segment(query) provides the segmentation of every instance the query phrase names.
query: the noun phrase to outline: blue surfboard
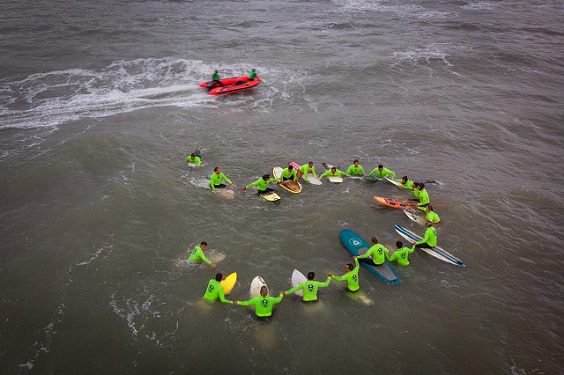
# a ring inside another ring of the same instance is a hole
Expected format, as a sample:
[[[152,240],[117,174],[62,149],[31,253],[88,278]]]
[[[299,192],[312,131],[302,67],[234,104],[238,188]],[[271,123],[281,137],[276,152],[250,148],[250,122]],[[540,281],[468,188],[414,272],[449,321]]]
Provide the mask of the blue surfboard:
[[[356,256],[364,254],[371,246],[363,237],[354,231],[349,229],[344,229],[340,231],[339,237],[343,245],[351,255]],[[380,279],[389,285],[400,285],[400,278],[387,260],[381,265],[375,266],[377,265],[361,262],[359,263]]]
[[[421,248],[421,250],[436,258],[448,263],[461,267],[465,267],[465,264],[459,259],[445,250],[440,247],[436,246],[431,248]],[[399,225],[395,225],[394,228],[398,234],[412,243],[422,240],[422,237],[418,235]]]

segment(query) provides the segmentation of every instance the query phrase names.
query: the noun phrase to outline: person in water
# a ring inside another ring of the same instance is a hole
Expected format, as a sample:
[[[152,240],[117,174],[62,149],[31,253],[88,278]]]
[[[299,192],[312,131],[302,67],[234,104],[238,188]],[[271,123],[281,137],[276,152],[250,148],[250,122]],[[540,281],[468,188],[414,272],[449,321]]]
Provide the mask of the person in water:
[[[398,265],[403,266],[409,266],[409,264],[408,255],[414,252],[414,247],[410,248],[406,247],[404,247],[402,242],[397,240],[396,244],[397,250],[390,256],[389,261],[392,262],[397,261]]]
[[[255,312],[256,316],[260,318],[264,318],[272,316],[272,312],[275,305],[280,303],[284,297],[284,293],[280,292],[279,296],[275,298],[275,297],[268,296],[268,290],[266,286],[262,286],[260,292],[260,296],[251,299],[246,301],[235,301],[235,304],[242,306],[248,306],[252,305],[255,306]]]
[[[218,299],[222,302],[231,304],[234,302],[229,300],[225,299],[224,292],[223,288],[220,283],[223,279],[222,273],[217,273],[214,278],[209,281],[207,286],[206,291],[203,297],[206,301],[213,302],[217,301]]]
[[[337,281],[347,281],[347,290],[351,292],[355,292],[360,289],[359,282],[359,278],[358,274],[360,266],[359,261],[355,258],[353,258],[354,264],[349,263],[344,266],[344,271],[345,273],[341,276],[335,276],[329,272],[328,276]]]
[[[405,190],[412,190],[413,188],[414,181],[408,178],[408,176],[403,176],[400,182]]]
[[[315,272],[309,272],[307,276],[307,281],[301,283],[295,287],[288,290],[284,293],[287,295],[294,293],[300,290],[304,291],[303,292],[303,302],[317,301],[318,299],[317,293],[319,288],[323,288],[328,286],[330,284],[331,278],[329,275],[325,281],[326,282],[320,282],[314,281],[315,276]]]
[[[212,190],[212,191],[216,189],[222,188],[226,188],[226,185],[221,182],[224,181],[231,185],[232,183],[221,171],[219,167],[215,167],[214,169],[214,173],[210,176],[210,186]]]
[[[369,173],[368,176],[372,176],[373,175],[378,178],[383,178],[387,177],[393,180],[395,180],[395,172],[392,171],[386,168],[385,169],[381,163],[380,165]]]
[[[249,76],[248,81],[252,81],[254,80],[256,76],[256,72],[254,68],[253,68],[249,74],[248,76],[248,78]]]
[[[360,260],[369,258],[372,254],[373,258],[366,261],[367,263],[371,263],[375,265],[380,265],[384,263],[386,259],[389,259],[389,253],[387,248],[378,242],[377,237],[373,236],[371,239],[371,245],[370,249],[363,254],[362,255],[353,257]]]
[[[206,264],[212,266],[210,267],[215,268],[216,264],[211,262],[205,255],[205,251],[207,251],[207,242],[203,241],[193,249],[190,254],[188,260],[189,263],[197,263],[202,262]]]
[[[414,249],[427,248],[431,248],[436,246],[437,244],[437,235],[436,230],[433,226],[433,224],[430,220],[426,222],[426,228],[427,226],[423,239],[419,241],[414,245]]]
[[[339,170],[335,167],[334,166],[332,167],[321,175],[320,178],[322,178],[328,176],[339,176],[343,177],[344,176],[348,176],[348,174]]]
[[[240,187],[242,191],[250,188],[257,185],[258,195],[265,194],[272,192],[275,192],[275,190],[271,188],[268,187],[268,184],[273,183],[277,183],[278,181],[277,179],[271,178],[270,174],[266,174],[254,182],[244,187]]]
[[[422,211],[425,211],[425,207],[430,204],[430,199],[427,191],[426,191],[424,183],[414,183],[413,186],[413,193],[415,197],[419,200],[418,209]]]
[[[305,180],[307,180],[309,174],[311,174],[315,177],[317,177],[316,171],[315,170],[313,161],[309,161],[308,163],[304,164],[299,167],[299,171]]]
[[[424,210],[426,214],[425,213],[425,217],[426,221],[429,221],[433,223],[434,224],[436,224],[440,222],[440,218],[438,214],[435,213],[432,206],[431,205],[427,205]]]
[[[346,172],[347,175],[352,176],[365,176],[365,172],[363,168],[359,163],[359,159],[355,159],[357,160],[354,160],[353,164],[349,166]]]
[[[195,154],[197,153],[191,153],[190,155],[185,158],[187,159],[185,159],[187,163],[196,165],[197,166],[201,165],[201,156],[197,155]]]
[[[283,169],[280,177],[279,182],[288,181],[286,180],[296,181],[297,177],[297,173],[293,166],[291,165],[287,165],[289,166]]]

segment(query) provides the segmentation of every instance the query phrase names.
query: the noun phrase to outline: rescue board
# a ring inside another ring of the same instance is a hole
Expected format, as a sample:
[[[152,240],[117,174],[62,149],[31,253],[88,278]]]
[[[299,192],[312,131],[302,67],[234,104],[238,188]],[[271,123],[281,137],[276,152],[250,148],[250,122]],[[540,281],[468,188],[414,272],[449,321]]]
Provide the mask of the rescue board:
[[[379,204],[392,208],[399,208],[403,209],[410,208],[417,208],[418,206],[418,202],[404,199],[386,198],[385,197],[373,196],[373,199],[377,201]]]
[[[302,191],[302,187],[300,183],[298,181],[286,180],[287,181],[278,182],[278,185],[284,189],[292,193],[297,194],[301,192]],[[282,174],[283,168],[279,167],[274,167],[272,172],[275,179],[280,179]]]
[[[237,273],[235,272],[226,277],[225,279],[220,282],[220,284],[223,288],[224,292],[224,295],[229,295],[236,284],[237,280]]]

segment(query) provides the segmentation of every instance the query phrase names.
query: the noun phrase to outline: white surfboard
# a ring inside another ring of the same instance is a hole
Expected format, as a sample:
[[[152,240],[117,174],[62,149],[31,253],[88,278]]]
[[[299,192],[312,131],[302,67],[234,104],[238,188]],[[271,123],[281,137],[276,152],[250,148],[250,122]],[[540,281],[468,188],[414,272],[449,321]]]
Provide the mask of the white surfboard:
[[[305,179],[309,184],[316,185],[322,185],[322,182],[320,178],[308,174],[308,175],[307,179]]]
[[[390,177],[385,177],[385,180],[391,183],[396,186],[404,188],[403,187],[403,186],[400,181],[398,181],[388,178]]]
[[[340,176],[327,176],[328,180],[332,183],[341,183],[343,182],[343,178]]]
[[[260,198],[270,202],[275,202],[280,200],[282,198],[275,192],[268,192],[270,193],[260,194]]]
[[[352,175],[348,177],[350,178],[349,179],[359,180],[363,180],[365,178],[362,176],[357,176]]]
[[[214,191],[217,195],[224,199],[231,200],[233,200],[235,197],[235,193],[233,190],[226,188],[216,188]]]
[[[407,210],[403,210],[404,214],[411,220],[415,222],[420,225],[425,225],[425,221],[426,221],[424,216],[416,214]]]
[[[262,287],[263,286],[267,286],[267,285],[263,278],[259,276],[257,276],[252,280],[250,288],[250,297],[252,298],[256,297],[260,295],[260,291]]]
[[[308,280],[307,279],[305,275],[304,275],[299,271],[295,269],[294,269],[292,274],[291,281],[292,288]],[[303,292],[304,291],[300,290],[295,293],[295,294],[301,297],[303,297]]]

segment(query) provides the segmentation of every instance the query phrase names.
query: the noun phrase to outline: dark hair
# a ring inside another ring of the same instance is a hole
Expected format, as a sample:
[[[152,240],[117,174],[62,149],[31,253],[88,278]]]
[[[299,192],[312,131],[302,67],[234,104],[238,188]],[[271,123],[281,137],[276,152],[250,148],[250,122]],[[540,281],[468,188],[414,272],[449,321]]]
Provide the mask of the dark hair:
[[[330,170],[336,169],[334,170],[338,169],[334,166],[330,168],[332,169]]]
[[[217,273],[215,276],[215,280],[219,282],[221,281],[223,277],[222,273]]]
[[[401,241],[397,241],[396,244],[397,248],[399,248],[403,247],[403,243]]]
[[[308,164],[314,164],[313,161],[309,161]]]
[[[194,157],[196,156],[195,153],[190,153],[192,154],[189,156]]]
[[[371,241],[375,243],[375,244],[378,243],[378,238],[376,236],[372,236],[371,239]]]
[[[352,162],[355,163],[360,162],[358,161],[360,160],[356,159]]]
[[[199,244],[202,245],[206,245],[207,246],[208,245],[207,242],[203,241]]]
[[[382,169],[383,167],[382,163],[381,165],[380,163],[378,166],[379,169]]]
[[[313,272],[309,272],[307,275],[307,279],[309,280],[313,280],[315,276],[315,273]]]
[[[354,268],[353,264],[352,263],[349,263],[345,265],[347,266],[349,270],[353,270]]]
[[[425,187],[424,183],[420,182],[422,183],[419,183],[419,188],[421,189],[425,188]]]
[[[408,176],[403,176],[402,179],[403,181],[403,179],[408,180]]]
[[[214,167],[214,172],[220,169],[218,168],[220,167],[215,166],[217,167]]]
[[[268,174],[263,175],[262,177],[264,180],[268,180],[270,177],[270,175]]]
[[[414,182],[412,186],[414,187],[412,188],[418,188],[419,187],[419,183],[418,182]]]
[[[264,289],[266,292],[267,293],[268,293],[268,289],[266,285],[262,285],[264,286],[261,286],[260,292],[261,296]]]
[[[428,205],[427,208],[431,211],[433,211],[433,209],[432,205]]]
[[[293,170],[293,166],[290,164],[289,163],[288,170]]]

